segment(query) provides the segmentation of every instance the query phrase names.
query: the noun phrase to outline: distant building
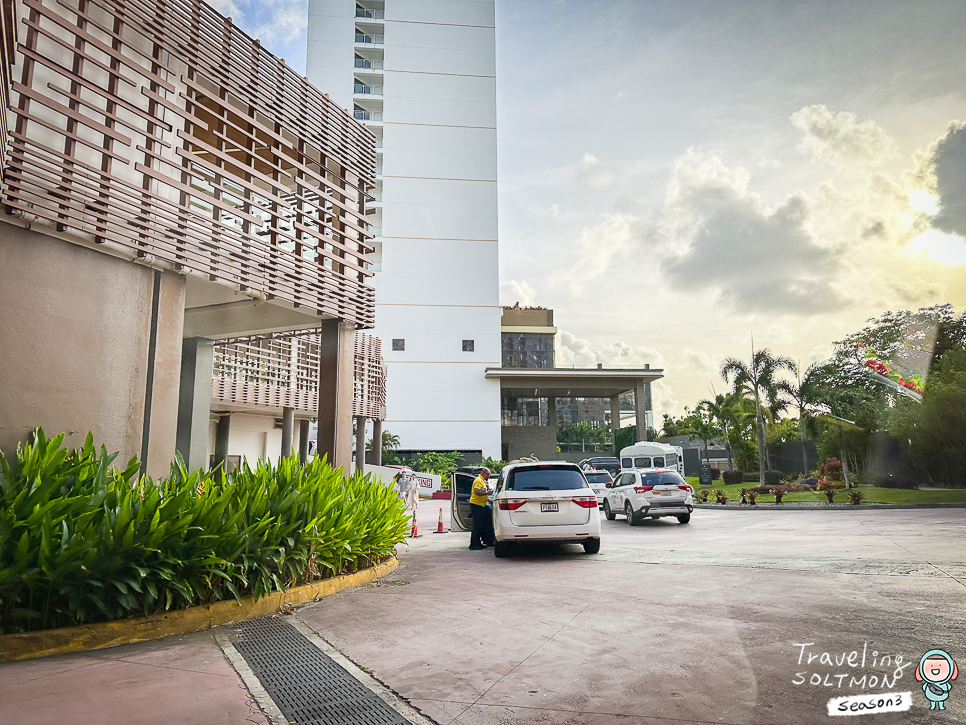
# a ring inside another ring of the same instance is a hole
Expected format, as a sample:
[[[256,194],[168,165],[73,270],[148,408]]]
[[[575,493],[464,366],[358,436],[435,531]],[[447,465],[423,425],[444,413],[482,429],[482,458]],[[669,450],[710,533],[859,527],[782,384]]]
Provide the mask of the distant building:
[[[555,368],[553,311],[545,308],[523,308],[515,306],[503,308],[501,327],[503,366],[499,369],[487,369],[487,377],[498,378],[501,384],[502,457],[507,460],[527,455],[536,455],[541,458],[584,458],[583,452],[557,451],[557,430],[585,420],[593,428],[610,427],[613,431],[621,426],[621,398],[631,395],[635,420],[643,422],[652,420],[650,383],[663,377],[663,371],[647,367],[638,370],[593,368],[589,369]]]

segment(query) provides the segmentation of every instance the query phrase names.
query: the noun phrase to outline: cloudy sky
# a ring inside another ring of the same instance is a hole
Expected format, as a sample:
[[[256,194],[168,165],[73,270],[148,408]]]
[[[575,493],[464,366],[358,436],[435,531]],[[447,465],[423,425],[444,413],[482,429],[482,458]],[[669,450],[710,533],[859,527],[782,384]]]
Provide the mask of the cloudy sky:
[[[500,218],[502,302],[551,306],[559,329],[558,365],[641,365],[666,368],[666,378],[654,392],[657,419],[724,388],[716,370],[724,356],[750,356],[751,341],[806,363],[828,355],[832,343],[888,309],[912,309],[940,302],[966,306],[966,48],[966,2],[930,0],[756,1],[708,0],[497,0]],[[219,7],[297,68],[304,68],[304,7],[298,0],[223,0]]]

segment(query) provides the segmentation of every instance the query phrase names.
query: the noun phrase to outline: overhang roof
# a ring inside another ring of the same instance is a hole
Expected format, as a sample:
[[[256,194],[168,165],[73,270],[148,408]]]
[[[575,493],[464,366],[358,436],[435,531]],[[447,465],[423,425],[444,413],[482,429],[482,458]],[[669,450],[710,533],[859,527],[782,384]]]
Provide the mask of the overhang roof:
[[[663,378],[663,369],[601,369],[597,368],[583,369],[557,368],[486,368],[485,378],[500,380],[502,394],[511,397],[610,397],[634,389],[638,381],[648,383]]]

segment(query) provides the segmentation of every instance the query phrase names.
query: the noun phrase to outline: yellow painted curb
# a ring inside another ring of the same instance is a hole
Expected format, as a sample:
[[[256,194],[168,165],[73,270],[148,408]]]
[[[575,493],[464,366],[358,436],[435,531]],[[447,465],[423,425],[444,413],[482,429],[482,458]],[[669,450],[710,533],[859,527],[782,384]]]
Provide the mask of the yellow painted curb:
[[[261,597],[257,600],[253,597],[245,597],[239,602],[230,600],[147,616],[94,624],[4,635],[0,635],[0,662],[10,662],[40,657],[98,649],[188,633],[216,626],[263,616],[276,612],[283,604],[293,606],[320,599],[343,590],[363,585],[392,573],[399,565],[399,559],[393,557],[384,562],[357,572],[311,583]]]

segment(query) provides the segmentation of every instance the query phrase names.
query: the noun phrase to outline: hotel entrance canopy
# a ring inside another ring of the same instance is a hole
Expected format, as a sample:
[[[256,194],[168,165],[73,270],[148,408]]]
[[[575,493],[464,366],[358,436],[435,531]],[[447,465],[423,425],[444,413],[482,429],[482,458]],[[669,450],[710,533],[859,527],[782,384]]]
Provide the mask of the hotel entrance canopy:
[[[621,369],[517,368],[487,368],[484,375],[488,379],[500,379],[502,397],[517,397],[548,398],[548,405],[555,406],[554,400],[559,397],[611,398],[612,426],[619,427],[619,408],[616,396],[628,391],[634,391],[636,423],[639,431],[645,431],[647,427],[646,411],[651,409],[650,383],[663,378],[663,369]],[[555,427],[555,420],[550,424]]]
[[[635,390],[664,377],[662,369],[599,369],[541,368],[487,368],[484,375],[488,379],[500,379],[501,393],[505,397],[612,397],[627,391]]]

